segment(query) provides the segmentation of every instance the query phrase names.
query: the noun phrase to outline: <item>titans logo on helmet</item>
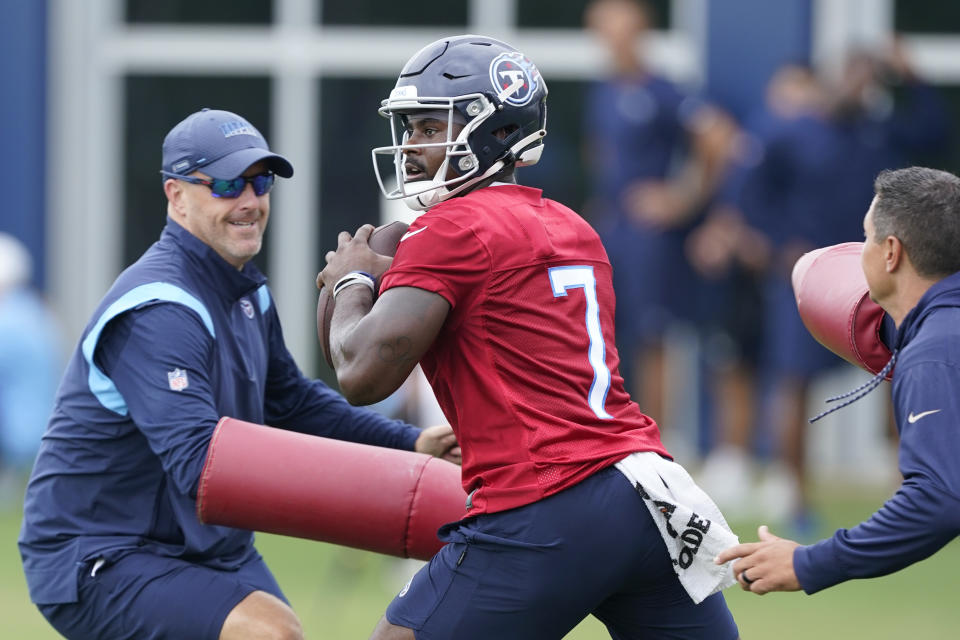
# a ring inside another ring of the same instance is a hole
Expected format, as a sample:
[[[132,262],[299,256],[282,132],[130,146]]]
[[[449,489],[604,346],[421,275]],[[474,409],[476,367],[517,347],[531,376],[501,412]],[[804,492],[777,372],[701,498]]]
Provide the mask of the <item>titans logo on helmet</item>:
[[[523,106],[530,102],[538,87],[540,80],[540,75],[533,62],[518,52],[502,53],[492,60],[490,64],[490,79],[495,90],[498,94],[521,79],[523,84],[504,100],[508,103],[517,106]]]

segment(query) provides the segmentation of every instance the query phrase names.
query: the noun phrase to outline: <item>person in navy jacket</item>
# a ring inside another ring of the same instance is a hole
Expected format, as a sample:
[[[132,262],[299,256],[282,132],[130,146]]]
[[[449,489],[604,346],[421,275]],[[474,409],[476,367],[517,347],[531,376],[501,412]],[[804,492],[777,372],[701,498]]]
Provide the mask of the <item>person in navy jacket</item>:
[[[339,439],[453,457],[458,451],[449,426],[419,429],[352,406],[334,390],[302,374],[284,344],[279,318],[263,274],[250,261],[259,251],[270,211],[270,192],[276,176],[291,178],[294,169],[286,159],[270,151],[264,137],[245,119],[231,112],[205,109],[189,116],[169,132],[163,144],[163,189],[168,200],[167,223],[158,242],[118,277],[95,311],[65,372],[27,489],[19,545],[31,598],[51,624],[67,638],[204,638],[303,638],[300,623],[253,543],[253,532],[201,524],[196,515],[197,486],[213,430],[222,416]]]
[[[897,329],[886,341],[893,351],[893,405],[900,438],[899,467],[904,480],[895,494],[866,521],[850,529],[839,529],[832,537],[807,546],[772,535],[766,527],[760,527],[759,542],[736,545],[717,555],[718,564],[739,557],[733,568],[743,589],[760,594],[801,589],[811,594],[850,579],[884,576],[930,556],[960,534],[960,434],[956,420],[960,407],[960,275],[960,178],[947,172],[920,167],[881,172],[874,183],[875,196],[864,218],[865,241],[862,256],[862,266],[872,299],[883,308]]]

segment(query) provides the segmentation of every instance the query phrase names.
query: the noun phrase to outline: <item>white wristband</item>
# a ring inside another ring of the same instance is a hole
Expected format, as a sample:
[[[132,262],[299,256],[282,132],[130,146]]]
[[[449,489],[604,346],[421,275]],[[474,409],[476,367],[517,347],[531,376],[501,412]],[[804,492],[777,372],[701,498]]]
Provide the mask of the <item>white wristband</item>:
[[[376,291],[376,281],[372,275],[361,271],[353,271],[346,274],[337,281],[334,285],[332,295],[335,301],[338,294],[348,287],[353,285],[360,284],[367,286],[374,294]]]

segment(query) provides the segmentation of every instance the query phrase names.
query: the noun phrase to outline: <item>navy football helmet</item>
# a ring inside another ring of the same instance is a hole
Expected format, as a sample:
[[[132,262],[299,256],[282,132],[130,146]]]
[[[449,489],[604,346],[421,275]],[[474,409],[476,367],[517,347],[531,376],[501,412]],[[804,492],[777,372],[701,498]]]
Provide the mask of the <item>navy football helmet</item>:
[[[392,145],[373,149],[373,164],[380,188],[388,199],[402,199],[414,210],[426,209],[463,191],[475,184],[513,166],[528,166],[536,163],[541,155],[545,136],[547,86],[532,61],[507,43],[484,36],[464,35],[439,40],[424,47],[406,63],[389,98],[383,100],[378,113],[391,120]],[[407,146],[407,118],[411,113],[445,111],[448,125],[447,142]],[[446,147],[445,160],[432,179],[405,183],[404,147]],[[392,189],[385,183],[378,156],[391,155],[397,184]],[[454,123],[465,125],[454,140],[451,136]]]

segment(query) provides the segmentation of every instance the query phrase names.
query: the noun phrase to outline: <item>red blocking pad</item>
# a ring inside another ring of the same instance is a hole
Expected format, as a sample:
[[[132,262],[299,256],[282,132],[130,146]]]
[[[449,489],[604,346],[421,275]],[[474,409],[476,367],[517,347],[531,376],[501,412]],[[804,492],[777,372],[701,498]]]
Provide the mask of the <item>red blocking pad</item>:
[[[804,324],[814,338],[830,350],[851,363],[874,374],[882,370],[892,355],[880,338],[880,331],[885,311],[869,298],[868,286],[861,267],[860,257],[863,243],[851,242],[831,246],[804,254],[793,267],[792,281],[797,307]]]
[[[423,454],[330,439],[264,426],[225,417],[216,425],[198,487],[197,512],[201,522],[322,541],[402,557],[427,560],[444,545],[437,537],[437,529],[443,524],[461,519],[465,514],[466,495],[460,485],[460,469],[457,465]]]

